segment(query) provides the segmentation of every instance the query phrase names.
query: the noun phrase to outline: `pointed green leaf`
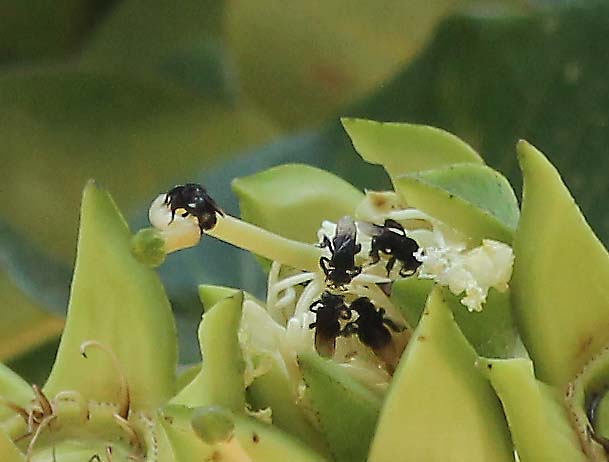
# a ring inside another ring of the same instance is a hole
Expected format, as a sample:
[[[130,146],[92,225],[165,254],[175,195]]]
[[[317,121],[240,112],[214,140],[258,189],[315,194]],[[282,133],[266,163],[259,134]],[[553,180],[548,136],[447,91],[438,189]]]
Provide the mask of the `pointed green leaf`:
[[[236,295],[240,290],[227,287],[211,285],[199,285],[198,289],[199,297],[203,306],[204,311],[208,311],[221,301],[232,296]]]
[[[203,284],[198,286],[199,298],[203,306],[204,312],[211,308],[218,302],[235,294],[240,290],[229,287]],[[245,292],[244,293],[244,300],[252,300],[261,305],[264,305],[250,294]]]
[[[444,296],[450,307],[455,320],[465,337],[481,356],[506,358],[513,354],[518,335],[511,305],[509,291],[502,293],[490,288],[487,299],[482,312],[469,312],[460,302],[459,297],[452,294],[446,289],[443,290]]]
[[[571,426],[570,419],[559,391],[535,379],[531,361],[519,358],[504,360],[480,360],[478,364],[480,371],[489,379],[501,401],[505,412],[513,440],[521,462],[584,462],[588,460],[581,449],[580,442],[575,431]]]
[[[324,219],[336,221],[344,215],[352,215],[356,207],[363,198],[363,194],[347,182],[331,173],[311,166],[299,164],[284,164],[247,177],[235,179],[232,184],[233,189],[239,200],[242,218],[257,225],[288,238],[305,242],[317,242],[317,230]]]
[[[521,141],[518,145],[518,153],[524,180],[521,221],[514,241],[515,259],[512,287],[515,312],[524,342],[535,364],[536,373],[541,380],[561,386],[570,381],[588,360],[609,342],[609,275],[609,257],[606,250],[588,225],[557,171],[541,153],[528,143]]]
[[[414,329],[418,324],[421,317],[424,311],[426,302],[429,295],[434,286],[434,281],[429,279],[420,279],[415,277],[397,279],[392,285],[391,294],[390,298],[392,302],[401,312],[409,326]]]
[[[380,410],[381,402],[378,396],[350,376],[335,363],[320,357],[314,353],[306,353],[299,355],[298,359],[311,401],[314,410],[319,419],[322,431],[336,460],[340,462],[354,462],[366,460],[369,448]]]
[[[379,122],[370,120],[351,118],[342,118],[341,121],[351,140],[355,149],[366,162],[382,165],[393,179],[404,174],[417,171],[434,169],[454,164],[465,163],[483,164],[482,158],[466,143],[454,135],[441,129],[429,126],[403,123]]]
[[[461,231],[464,235],[470,237],[476,242],[488,238],[510,243],[518,221],[519,213],[517,199],[508,181],[500,174],[487,166],[472,164],[461,164],[410,174],[394,179],[396,189],[410,206],[417,208]]]
[[[499,401],[490,385],[475,367],[477,356],[453,320],[450,310],[438,289],[434,289],[429,297],[424,314],[401,359],[386,396],[368,461],[373,462],[403,460],[405,453],[412,461],[441,462],[489,462],[503,462],[514,461],[509,434]]]
[[[25,462],[26,460],[25,456],[18,449],[10,438],[4,432],[0,430],[0,459],[4,462]]]
[[[205,313],[199,328],[199,338],[203,360],[201,370],[189,385],[183,388],[177,396],[172,399],[172,403],[194,407],[212,405],[220,405],[236,413],[245,412],[245,387],[243,374],[244,366],[238,334],[242,314],[243,292],[236,291],[233,295],[221,300]]]
[[[442,288],[443,295],[455,319],[463,334],[481,356],[494,357],[507,357],[513,354],[517,336],[517,329],[513,318],[509,292],[501,293],[493,289],[489,291],[487,299],[482,312],[470,312],[460,301],[460,297],[454,295],[446,288]],[[413,328],[417,326],[424,310],[427,297],[434,285],[433,281],[414,278],[405,278],[393,282],[391,299],[405,317],[409,325]]]
[[[119,397],[120,377],[110,354],[98,349],[88,351],[88,359],[81,356],[80,347],[83,342],[93,340],[110,349],[117,359],[121,371],[128,383],[132,409],[151,409],[168,400],[175,392],[175,372],[177,355],[175,326],[170,307],[161,284],[156,274],[135,260],[130,253],[130,232],[109,194],[90,181],[83,192],[77,255],[66,324],[55,363],[44,391],[51,397],[64,390],[77,390],[87,399],[105,402],[116,402]]]
[[[242,448],[251,458],[252,462],[325,462],[324,458],[285,433],[272,426],[262,423],[253,418],[244,416],[234,415],[235,427],[235,437]],[[195,410],[176,405],[167,407],[163,411],[162,422],[167,436],[173,447],[176,462],[186,462],[212,460],[215,453],[217,459],[221,453],[218,446],[211,446],[205,443],[196,435],[191,426],[191,418]]]
[[[303,407],[299,405],[293,391],[294,386],[287,377],[285,370],[274,358],[269,358],[272,364],[268,372],[255,378],[247,390],[248,401],[255,410],[270,408],[272,412],[272,419],[273,425],[297,438],[321,454],[328,455],[329,451],[324,439],[307,418]]]

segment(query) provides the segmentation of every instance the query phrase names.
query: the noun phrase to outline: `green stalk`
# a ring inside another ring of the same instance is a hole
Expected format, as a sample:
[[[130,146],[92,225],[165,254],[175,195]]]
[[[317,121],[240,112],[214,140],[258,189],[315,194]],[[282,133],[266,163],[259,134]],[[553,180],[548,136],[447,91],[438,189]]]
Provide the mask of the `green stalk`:
[[[320,249],[315,246],[283,237],[226,214],[224,217],[219,216],[216,226],[211,230],[205,232],[211,236],[273,261],[277,261],[285,265],[313,272],[319,270],[319,259],[322,254]]]

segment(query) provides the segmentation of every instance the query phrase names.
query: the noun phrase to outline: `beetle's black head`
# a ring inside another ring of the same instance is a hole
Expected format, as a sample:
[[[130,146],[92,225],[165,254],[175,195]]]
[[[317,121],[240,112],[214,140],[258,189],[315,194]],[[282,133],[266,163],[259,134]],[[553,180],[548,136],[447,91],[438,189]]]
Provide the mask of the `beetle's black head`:
[[[344,297],[340,295],[336,295],[327,291],[322,294],[321,299],[322,302],[324,306],[333,308],[341,306],[344,302]]]
[[[333,268],[328,271],[327,278],[329,284],[335,287],[341,287],[346,285],[350,283],[354,276],[349,271],[342,268]]]

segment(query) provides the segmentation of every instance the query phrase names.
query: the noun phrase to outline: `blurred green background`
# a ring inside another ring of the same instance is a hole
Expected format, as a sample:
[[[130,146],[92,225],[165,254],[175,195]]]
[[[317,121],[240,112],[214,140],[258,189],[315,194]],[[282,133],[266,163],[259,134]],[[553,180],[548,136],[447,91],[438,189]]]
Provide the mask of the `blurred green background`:
[[[277,0],[62,0],[1,0],[0,9],[0,361],[6,362],[32,381],[43,382],[56,347],[66,307],[76,242],[80,193],[87,178],[95,178],[109,189],[134,228],[144,225],[149,200],[178,182],[201,181],[229,213],[238,214],[238,206],[230,188],[230,179],[286,162],[305,162],[334,171],[363,189],[389,186],[383,171],[359,161],[338,122],[340,115],[437,125],[465,139],[519,188],[520,181],[513,149],[518,138],[526,138],[543,150],[559,168],[591,224],[605,243],[609,242],[608,184],[609,108],[609,2],[584,1],[501,0],[490,3],[459,0],[315,0],[288,2]],[[197,283],[235,285],[261,295],[265,277],[251,256],[209,238],[196,248],[171,256],[160,270],[177,315],[183,363],[197,359],[195,330],[202,309],[196,297]]]

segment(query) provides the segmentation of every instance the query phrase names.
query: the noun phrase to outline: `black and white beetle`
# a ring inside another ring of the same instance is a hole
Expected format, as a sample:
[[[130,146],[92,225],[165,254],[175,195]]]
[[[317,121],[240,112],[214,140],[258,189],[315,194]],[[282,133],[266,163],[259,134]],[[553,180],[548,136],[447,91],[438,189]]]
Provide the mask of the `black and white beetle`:
[[[399,273],[401,277],[413,275],[421,264],[413,255],[418,251],[419,247],[415,240],[407,236],[405,230],[399,222],[391,219],[386,219],[383,226],[367,223],[360,223],[360,227],[364,232],[372,237],[371,249],[369,255],[372,260],[372,264],[379,262],[381,252],[389,256],[386,267],[388,277],[396,262],[399,261],[401,265]]]
[[[323,256],[319,260],[320,266],[324,272],[328,284],[333,287],[340,287],[351,282],[354,277],[361,273],[362,267],[355,265],[355,257],[361,250],[361,244],[356,243],[357,235],[357,230],[353,217],[345,216],[338,221],[335,234],[331,241],[325,234],[322,241],[319,245],[322,248],[327,247],[331,253],[331,259]]]
[[[382,308],[377,309],[368,297],[360,297],[353,301],[349,306],[350,310],[356,312],[358,316],[355,320],[348,323],[343,330],[342,335],[346,336],[357,335],[360,341],[365,345],[372,349],[376,356],[384,362],[389,372],[393,373],[397,360],[397,356],[391,334],[389,329],[395,332],[401,332],[405,330],[404,326],[399,325],[385,316],[385,310]]]
[[[197,218],[201,234],[206,230],[212,229],[215,225],[217,221],[217,213],[224,217],[224,214],[213,199],[201,185],[193,183],[189,183],[182,185],[178,185],[167,192],[163,203],[170,208],[172,215],[170,223],[175,219],[176,210],[183,209],[182,218],[191,215]]]
[[[336,339],[342,332],[340,320],[349,320],[351,317],[351,312],[344,302],[344,297],[332,294],[327,291],[322,294],[321,299],[314,302],[310,307],[310,311],[316,314],[316,322],[309,324],[309,328],[315,328],[315,347],[320,356],[328,357],[332,357],[335,351],[336,343]]]

